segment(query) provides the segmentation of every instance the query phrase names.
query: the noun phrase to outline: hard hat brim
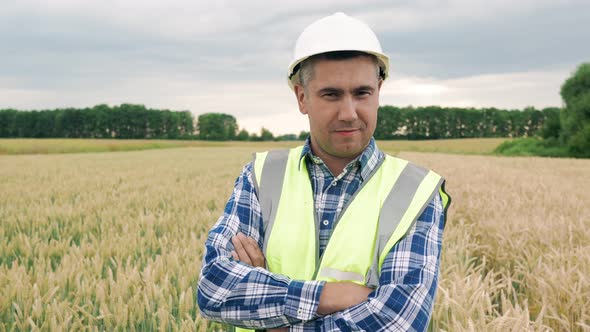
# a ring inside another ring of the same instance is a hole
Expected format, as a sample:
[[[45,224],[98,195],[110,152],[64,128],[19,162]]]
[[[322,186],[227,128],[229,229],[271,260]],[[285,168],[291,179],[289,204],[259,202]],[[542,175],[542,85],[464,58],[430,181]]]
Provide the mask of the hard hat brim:
[[[289,73],[287,77],[288,83],[290,88],[294,91],[294,86],[299,84],[299,66],[302,62],[311,57],[322,53],[316,54],[311,54],[293,61],[289,67]],[[389,57],[382,53],[372,51],[364,50],[346,50],[333,50],[329,52],[340,51],[356,51],[374,55],[377,59],[383,75],[382,79],[385,80],[389,75]]]

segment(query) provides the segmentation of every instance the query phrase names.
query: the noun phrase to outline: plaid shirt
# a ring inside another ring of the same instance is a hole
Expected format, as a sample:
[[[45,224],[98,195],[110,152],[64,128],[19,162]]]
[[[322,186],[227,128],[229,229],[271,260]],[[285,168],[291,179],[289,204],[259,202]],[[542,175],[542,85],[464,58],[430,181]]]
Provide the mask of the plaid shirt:
[[[232,245],[231,238],[240,232],[255,239],[261,248],[264,237],[261,210],[252,179],[252,163],[248,163],[236,181],[234,189],[223,214],[209,232],[197,294],[200,311],[205,318],[244,327],[263,329],[290,325],[290,331],[423,331],[427,328],[433,305],[437,285],[444,218],[441,198],[438,194],[429,204],[407,235],[394,246],[385,258],[379,279],[379,287],[370,294],[367,301],[348,309],[324,316],[316,315],[322,289],[325,282],[294,280],[282,275],[271,273],[262,268],[254,268],[231,258]],[[375,169],[384,156],[372,139],[362,154],[348,164],[340,175],[335,178],[325,164],[311,152],[309,138],[305,144],[301,157],[306,159],[314,195],[315,206],[320,224],[319,242],[321,255],[326,247],[331,233],[333,223],[360,185]]]

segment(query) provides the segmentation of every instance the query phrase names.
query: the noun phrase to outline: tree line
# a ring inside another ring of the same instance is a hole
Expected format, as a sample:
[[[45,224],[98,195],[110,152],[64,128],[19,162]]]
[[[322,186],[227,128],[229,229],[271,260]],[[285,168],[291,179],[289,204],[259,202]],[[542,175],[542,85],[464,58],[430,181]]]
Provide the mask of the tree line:
[[[20,111],[13,109],[6,109],[0,110],[0,137],[59,138],[111,138],[132,139],[155,138],[171,139],[188,138],[194,134],[193,115],[188,111],[176,111],[149,109],[142,105],[128,104],[122,104],[118,106],[99,105],[89,108],[67,108],[51,110],[31,111]]]
[[[20,137],[43,138],[57,137],[74,138],[148,138],[181,139],[262,141],[279,140],[302,140],[308,136],[308,132],[276,136],[266,128],[262,128],[260,133],[250,133],[244,129],[240,129],[234,116],[221,113],[208,113],[200,115],[196,122],[191,112],[149,109],[142,105],[123,104],[119,106],[98,105],[90,108],[70,108],[36,111],[19,111],[12,109],[0,110],[0,137]],[[543,131],[551,130],[551,124],[559,123],[560,108],[547,108],[540,110],[530,107],[523,110],[504,110],[493,108],[476,109],[472,108],[445,108],[436,106],[420,107],[405,107],[383,106],[379,108],[375,138],[380,139],[428,139],[494,137],[524,137],[541,136]]]
[[[437,106],[419,107],[405,107],[383,106],[379,108],[375,138],[387,140],[392,139],[440,139],[463,138],[498,137],[529,137],[539,135],[548,119],[552,119],[559,116],[560,109],[555,107],[538,110],[532,107],[528,107],[523,110],[503,110],[492,108],[475,109],[471,108],[446,108]]]
[[[299,140],[303,140],[310,134],[305,131],[301,131],[299,135],[291,134],[276,136],[268,129],[261,127],[260,134],[254,133],[250,133],[245,129],[238,130],[238,124],[236,118],[232,115],[221,113],[208,113],[198,116],[197,131],[196,138],[203,140],[212,140],[223,141],[227,140],[248,141],[276,141]]]

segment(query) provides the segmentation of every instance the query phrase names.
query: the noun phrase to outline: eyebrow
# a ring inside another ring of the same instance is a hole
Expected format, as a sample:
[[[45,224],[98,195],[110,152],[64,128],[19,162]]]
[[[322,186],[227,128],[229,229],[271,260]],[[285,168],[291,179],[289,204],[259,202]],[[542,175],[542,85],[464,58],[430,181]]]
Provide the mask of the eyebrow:
[[[330,87],[326,87],[321,89],[316,93],[321,94],[328,93],[341,94],[345,91],[344,90],[339,88]],[[353,93],[357,93],[361,91],[369,91],[374,92],[375,88],[369,85],[363,85],[352,89]]]
[[[321,89],[316,92],[320,95],[326,93],[341,94],[345,91],[342,89],[330,87],[326,87]]]
[[[361,86],[354,89],[353,88],[353,92],[358,93],[356,92],[365,91],[370,91],[372,92],[376,89],[372,86],[368,85],[363,85]]]

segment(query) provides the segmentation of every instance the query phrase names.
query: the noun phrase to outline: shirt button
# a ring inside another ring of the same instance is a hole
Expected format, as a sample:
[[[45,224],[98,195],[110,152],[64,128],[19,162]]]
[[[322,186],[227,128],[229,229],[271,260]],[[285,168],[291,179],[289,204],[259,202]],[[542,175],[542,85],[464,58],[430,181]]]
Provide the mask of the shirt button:
[[[333,181],[331,184],[332,186],[336,186],[337,185],[337,181]]]
[[[323,220],[323,225],[327,226],[329,223],[329,221],[327,220]]]

